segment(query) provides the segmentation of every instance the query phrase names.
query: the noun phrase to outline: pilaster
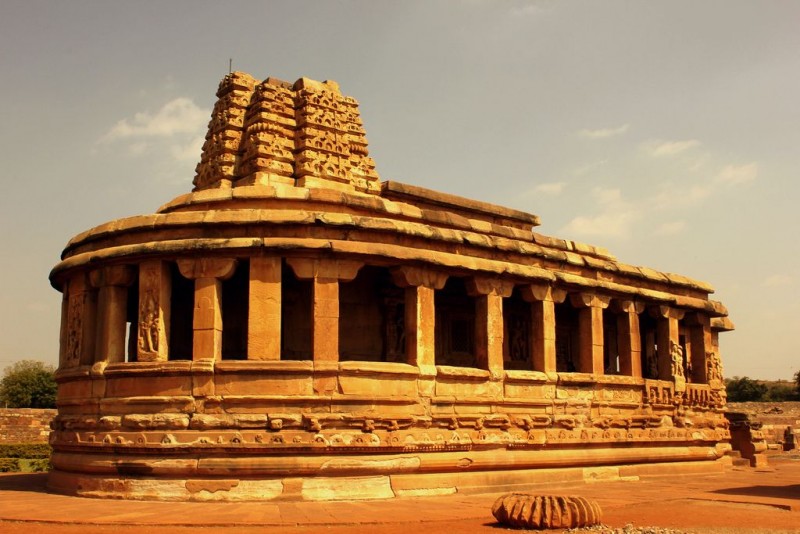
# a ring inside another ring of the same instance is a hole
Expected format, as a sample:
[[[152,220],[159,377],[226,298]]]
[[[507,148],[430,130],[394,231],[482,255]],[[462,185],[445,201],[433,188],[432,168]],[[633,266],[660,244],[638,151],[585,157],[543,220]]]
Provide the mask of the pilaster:
[[[90,365],[94,364],[95,350],[97,300],[96,291],[93,290],[85,273],[80,273],[70,279],[67,285],[68,296],[67,301],[67,319],[63,358],[60,363],[60,367],[64,368],[75,367],[81,365]]]

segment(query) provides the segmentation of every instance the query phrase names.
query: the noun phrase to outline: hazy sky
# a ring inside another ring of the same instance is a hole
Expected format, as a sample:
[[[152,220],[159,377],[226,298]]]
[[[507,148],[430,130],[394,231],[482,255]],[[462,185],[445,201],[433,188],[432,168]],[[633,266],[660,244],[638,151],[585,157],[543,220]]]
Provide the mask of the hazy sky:
[[[720,337],[726,377],[788,378],[800,368],[800,240],[797,235],[800,149],[800,2],[671,1],[587,2],[482,1],[418,2],[107,2],[1,0],[0,11],[0,134],[2,247],[0,368],[25,357],[57,363],[60,297],[46,279],[70,236],[112,219],[153,211],[173,197],[189,191],[217,86],[229,65],[258,77],[336,79],[345,93],[359,99],[371,152],[382,177],[505,205],[541,215],[543,233],[605,246],[622,261],[686,275],[715,285],[715,297],[726,304],[738,329]]]

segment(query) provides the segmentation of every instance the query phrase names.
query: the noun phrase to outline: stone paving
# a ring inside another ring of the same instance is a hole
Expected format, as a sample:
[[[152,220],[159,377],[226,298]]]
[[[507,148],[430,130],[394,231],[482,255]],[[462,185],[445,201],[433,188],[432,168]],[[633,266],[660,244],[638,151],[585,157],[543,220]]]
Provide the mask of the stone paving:
[[[490,511],[497,494],[463,495],[352,502],[256,502],[234,503],[202,502],[155,502],[87,499],[48,493],[45,488],[46,474],[5,474],[0,477],[0,532],[74,532],[70,528],[81,526],[80,532],[126,532],[134,526],[141,532],[191,532],[187,527],[204,527],[203,532],[248,532],[255,527],[271,527],[269,532],[403,532],[422,527],[426,533],[459,530],[463,532],[498,532]],[[724,474],[701,477],[663,477],[579,485],[551,485],[540,492],[579,495],[598,500],[603,510],[605,532],[631,525],[679,529],[688,532],[800,532],[800,454],[783,455],[771,459],[768,468],[732,468]]]

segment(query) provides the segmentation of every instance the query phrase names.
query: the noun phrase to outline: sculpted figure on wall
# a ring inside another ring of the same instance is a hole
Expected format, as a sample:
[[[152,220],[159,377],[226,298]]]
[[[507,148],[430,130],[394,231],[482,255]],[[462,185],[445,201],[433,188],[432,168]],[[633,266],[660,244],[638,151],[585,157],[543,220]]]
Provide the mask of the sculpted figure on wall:
[[[670,341],[671,345],[670,354],[671,354],[672,362],[671,368],[672,376],[677,377],[684,377],[684,353],[683,348],[678,344]]]

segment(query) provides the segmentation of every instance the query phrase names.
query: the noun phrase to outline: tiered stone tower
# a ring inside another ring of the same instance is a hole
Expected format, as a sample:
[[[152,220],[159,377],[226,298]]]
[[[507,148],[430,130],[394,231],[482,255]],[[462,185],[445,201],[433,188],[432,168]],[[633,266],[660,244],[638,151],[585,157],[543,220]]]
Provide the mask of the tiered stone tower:
[[[57,419],[53,422],[51,489],[95,497],[188,500],[350,499],[520,489],[558,477],[575,480],[721,471],[729,442],[718,334],[733,328],[724,305],[708,298],[713,288],[701,281],[622,263],[601,248],[538,234],[536,215],[395,182],[378,182],[354,99],[342,96],[335,82],[257,80],[237,71],[222,80],[192,192],[178,197],[151,214],[108,222],[72,238],[51,274],[51,284],[63,294]]]
[[[215,105],[194,184],[197,190],[235,185],[263,185],[286,184],[304,187],[322,187],[345,190],[379,193],[380,185],[374,162],[368,155],[367,144],[356,100],[342,95],[337,84],[331,81],[319,82],[303,78],[293,84],[270,78],[260,83],[246,73],[235,72],[223,78],[217,93],[219,99]]]

